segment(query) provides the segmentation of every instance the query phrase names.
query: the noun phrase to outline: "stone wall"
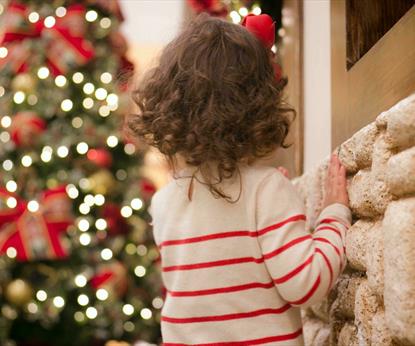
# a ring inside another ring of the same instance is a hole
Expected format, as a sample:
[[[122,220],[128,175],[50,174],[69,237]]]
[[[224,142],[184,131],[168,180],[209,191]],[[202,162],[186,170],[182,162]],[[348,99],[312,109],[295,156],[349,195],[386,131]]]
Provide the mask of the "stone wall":
[[[363,345],[383,346],[390,345],[415,345],[415,93],[378,116],[375,122],[371,123],[337,148],[340,158],[348,172],[348,188],[351,208],[353,213],[353,223],[346,236],[347,267],[324,302],[304,312],[304,333],[307,346],[338,345],[346,346]],[[308,216],[308,227],[312,226],[321,208],[328,159],[318,167],[294,180],[294,184],[304,199]]]

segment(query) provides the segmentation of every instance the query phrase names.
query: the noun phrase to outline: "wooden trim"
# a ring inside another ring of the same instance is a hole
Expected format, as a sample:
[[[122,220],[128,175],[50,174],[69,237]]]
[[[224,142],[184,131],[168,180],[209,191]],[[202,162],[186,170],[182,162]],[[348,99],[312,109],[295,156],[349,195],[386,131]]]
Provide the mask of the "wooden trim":
[[[415,5],[348,71],[346,67],[346,31],[345,0],[331,1],[331,35],[332,87],[332,150],[358,130],[375,119],[377,115],[386,110],[400,100],[415,92]]]
[[[286,142],[294,144],[286,150],[280,150],[278,164],[286,167],[290,172],[290,176],[300,176],[303,172],[303,138],[304,130],[303,107],[303,5],[302,0],[285,0],[283,4],[282,15],[282,25],[285,31],[282,43],[279,48],[282,62],[283,74],[288,77],[288,84],[286,88],[287,101],[297,112],[296,118],[291,127],[290,133]]]

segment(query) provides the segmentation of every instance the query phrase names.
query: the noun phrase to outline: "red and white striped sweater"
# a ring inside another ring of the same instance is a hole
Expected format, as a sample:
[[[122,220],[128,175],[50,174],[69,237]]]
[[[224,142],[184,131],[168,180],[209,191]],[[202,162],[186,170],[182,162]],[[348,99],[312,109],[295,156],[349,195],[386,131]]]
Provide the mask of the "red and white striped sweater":
[[[187,193],[189,178],[181,178],[172,181],[153,196],[151,208],[155,240],[161,252],[163,282],[168,292],[162,312],[161,326],[164,345],[233,345],[303,345],[302,328],[300,308],[315,304],[326,295],[345,265],[344,242],[345,232],[351,221],[350,209],[340,204],[333,204],[324,209],[317,221],[315,233],[311,234],[305,230],[305,212],[303,204],[289,180],[274,168],[257,165],[241,167],[242,193],[238,202],[233,204],[213,197],[206,187],[195,180],[192,201],[188,200]],[[238,196],[240,183],[235,181],[225,184],[225,191],[233,196]],[[180,174],[185,175],[190,170],[183,170]]]

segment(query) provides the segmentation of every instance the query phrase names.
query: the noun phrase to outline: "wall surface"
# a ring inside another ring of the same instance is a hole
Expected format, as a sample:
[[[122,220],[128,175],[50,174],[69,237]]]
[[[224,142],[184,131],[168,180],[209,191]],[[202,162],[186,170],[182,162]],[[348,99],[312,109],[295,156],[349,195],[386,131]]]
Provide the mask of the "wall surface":
[[[305,172],[314,167],[331,152],[331,91],[330,36],[330,1],[326,0],[314,1],[304,0],[303,5],[303,41],[304,47],[303,51],[304,107],[304,170]]]
[[[353,218],[353,226],[347,231],[346,241],[347,267],[324,302],[305,311],[304,316],[304,330],[306,345],[311,346],[339,345],[344,346],[360,346],[415,345],[415,93],[377,117],[375,121],[359,131],[339,147],[339,156],[348,173],[348,189]],[[310,227],[320,211],[324,189],[323,184],[327,167],[327,161],[293,181],[305,201]]]

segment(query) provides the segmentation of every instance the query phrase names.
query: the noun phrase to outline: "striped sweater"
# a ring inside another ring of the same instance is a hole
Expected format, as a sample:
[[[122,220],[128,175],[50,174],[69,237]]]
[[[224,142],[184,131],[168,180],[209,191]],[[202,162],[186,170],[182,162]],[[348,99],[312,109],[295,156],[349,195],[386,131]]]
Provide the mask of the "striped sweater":
[[[204,185],[195,180],[192,201],[188,200],[189,169],[181,170],[181,178],[173,180],[154,195],[151,205],[155,240],[161,252],[162,276],[167,293],[162,313],[161,326],[164,345],[234,345],[303,345],[302,328],[300,309],[321,301],[326,295],[345,265],[344,241],[345,233],[351,222],[351,211],[342,204],[332,204],[324,209],[317,220],[313,235],[305,230],[305,208],[289,180],[274,168],[256,164],[249,166],[241,166],[242,193],[238,202],[232,204],[222,199],[214,198]],[[239,181],[228,181],[223,189],[233,197],[237,197],[240,189]]]

